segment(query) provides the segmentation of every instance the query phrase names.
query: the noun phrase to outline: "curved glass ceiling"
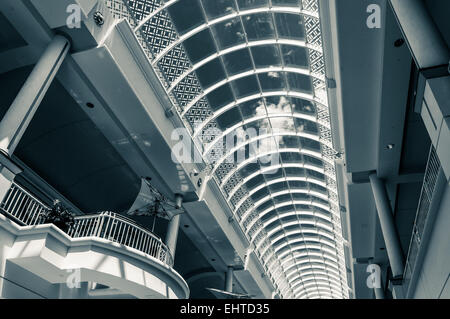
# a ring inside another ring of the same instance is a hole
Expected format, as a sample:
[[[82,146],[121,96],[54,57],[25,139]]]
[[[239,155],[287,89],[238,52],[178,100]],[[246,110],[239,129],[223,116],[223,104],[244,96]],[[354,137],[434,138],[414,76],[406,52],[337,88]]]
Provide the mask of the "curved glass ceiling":
[[[336,153],[332,145],[318,0],[128,0],[126,8],[118,7],[119,0],[110,0],[109,4],[122,18],[126,9],[133,15],[128,18],[174,106],[208,165],[209,178],[215,180],[281,298],[348,298],[348,291],[335,168]],[[230,148],[224,148],[226,137],[235,136],[252,129],[259,133],[253,136],[247,134]],[[245,160],[237,161],[239,155],[245,155]],[[255,144],[263,147],[252,148]]]

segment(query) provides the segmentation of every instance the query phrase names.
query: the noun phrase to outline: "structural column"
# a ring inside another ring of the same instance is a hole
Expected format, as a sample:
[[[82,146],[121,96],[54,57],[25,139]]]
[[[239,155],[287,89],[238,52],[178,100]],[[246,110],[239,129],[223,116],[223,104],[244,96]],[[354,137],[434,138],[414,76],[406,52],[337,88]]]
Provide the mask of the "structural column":
[[[66,56],[70,47],[69,41],[64,36],[56,35],[44,52],[30,74],[10,107],[0,123],[0,149],[11,155],[14,151],[29,124]]]
[[[225,281],[225,291],[232,293],[233,291],[233,267],[231,266],[229,266],[227,270]]]
[[[165,243],[169,249],[172,255],[173,259],[175,259],[175,255],[178,235],[179,229],[180,219],[180,215],[179,214],[173,216],[168,225],[167,230],[165,241]],[[181,208],[183,197],[177,193],[176,198],[176,206],[177,208]]]
[[[385,186],[383,181],[377,177],[376,173],[370,174],[370,180],[380,223],[388,256],[394,279],[402,278],[404,269],[404,264],[403,255],[397,231],[395,226],[394,219],[390,204],[388,198]]]

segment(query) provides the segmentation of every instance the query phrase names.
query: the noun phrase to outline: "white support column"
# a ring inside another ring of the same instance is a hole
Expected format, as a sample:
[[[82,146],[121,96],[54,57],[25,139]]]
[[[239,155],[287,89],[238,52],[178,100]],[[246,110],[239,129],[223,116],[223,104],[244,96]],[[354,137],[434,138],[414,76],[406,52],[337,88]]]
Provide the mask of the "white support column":
[[[231,266],[229,266],[227,270],[225,281],[225,291],[232,293],[233,291],[233,267]]]
[[[376,299],[385,299],[385,294],[383,289],[381,288],[374,288],[374,291]]]
[[[393,215],[384,184],[381,179],[377,177],[376,173],[370,174],[370,180],[380,223],[389,260],[394,278],[402,278],[404,269],[404,264],[403,255],[398,234],[396,229]]]
[[[391,5],[411,51],[419,69],[425,69],[449,64],[449,49],[446,44],[429,13],[426,8],[423,0],[390,0]]]
[[[69,41],[63,36],[57,35],[48,46],[33,69],[10,107],[0,123],[0,149],[11,155],[19,143],[21,138],[32,119],[36,111],[47,91],[66,56],[70,47]]]
[[[180,214],[173,216],[171,220],[169,222],[165,239],[165,243],[169,249],[172,255],[173,259],[175,259],[175,255],[178,235],[179,230],[180,218]],[[177,208],[181,208],[183,197],[177,193],[176,198],[176,206]]]

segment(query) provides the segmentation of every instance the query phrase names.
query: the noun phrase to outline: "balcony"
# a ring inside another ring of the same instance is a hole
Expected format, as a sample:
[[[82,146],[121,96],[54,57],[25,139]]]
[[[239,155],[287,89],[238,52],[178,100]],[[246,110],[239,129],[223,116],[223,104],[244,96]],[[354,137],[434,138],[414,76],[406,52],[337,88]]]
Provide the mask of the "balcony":
[[[65,284],[71,280],[70,274],[77,273],[79,283],[96,283],[110,288],[87,291],[87,295],[101,296],[103,291],[109,295],[114,290],[118,296],[129,295],[139,298],[187,298],[189,293],[188,287],[183,279],[173,268],[173,259],[167,246],[156,235],[127,218],[111,212],[75,217],[74,224],[66,233],[51,224],[43,224],[42,215],[49,207],[18,184],[13,183],[0,204],[0,228],[1,238],[8,238],[12,240],[1,240],[0,244],[4,246],[2,258],[53,284]]]
[[[436,218],[439,212],[442,196],[447,184],[444,172],[434,146],[431,146],[420,197],[408,252],[403,278],[403,287],[407,298],[412,298],[414,294],[427,251],[429,247],[430,238]]]

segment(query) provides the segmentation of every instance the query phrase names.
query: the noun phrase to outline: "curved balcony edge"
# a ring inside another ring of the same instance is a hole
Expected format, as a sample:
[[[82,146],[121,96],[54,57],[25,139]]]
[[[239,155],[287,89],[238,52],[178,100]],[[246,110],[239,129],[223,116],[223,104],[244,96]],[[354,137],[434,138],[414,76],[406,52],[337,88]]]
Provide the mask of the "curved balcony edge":
[[[3,258],[35,274],[51,283],[66,284],[72,271],[79,270],[79,282],[96,282],[121,291],[139,298],[156,298],[187,299],[189,295],[189,287],[183,278],[171,267],[159,259],[138,250],[107,239],[95,237],[72,238],[57,227],[51,224],[45,224],[30,226],[21,226],[0,213],[0,232],[4,231],[6,235],[1,238],[5,238],[9,234],[10,241],[1,243],[6,249]]]

